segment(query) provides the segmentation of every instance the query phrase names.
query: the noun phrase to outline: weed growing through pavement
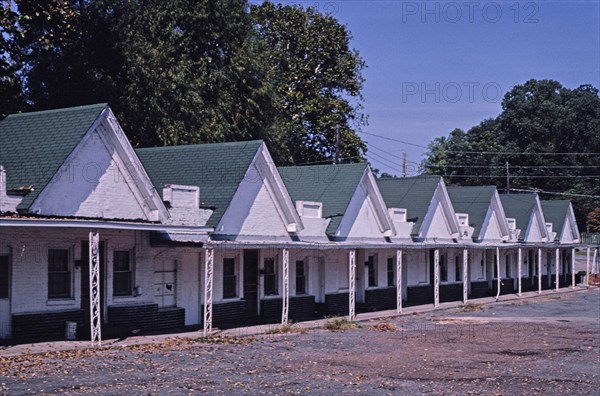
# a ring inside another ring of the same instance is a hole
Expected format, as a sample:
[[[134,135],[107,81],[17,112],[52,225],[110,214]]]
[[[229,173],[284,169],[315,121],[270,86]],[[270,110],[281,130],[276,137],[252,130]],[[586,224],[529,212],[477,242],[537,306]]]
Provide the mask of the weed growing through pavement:
[[[345,318],[339,318],[337,319],[333,319],[326,321],[325,326],[324,324],[325,329],[332,331],[342,331],[354,329],[362,327],[358,323],[351,321]]]
[[[468,302],[462,306],[464,312],[472,312],[476,311],[483,310],[483,308],[482,304],[475,303],[471,302]]]
[[[288,324],[276,326],[271,327],[270,329],[266,331],[266,334],[270,335],[279,334],[298,333],[302,334],[306,334],[308,333],[308,329],[295,326],[291,323],[288,323]]]

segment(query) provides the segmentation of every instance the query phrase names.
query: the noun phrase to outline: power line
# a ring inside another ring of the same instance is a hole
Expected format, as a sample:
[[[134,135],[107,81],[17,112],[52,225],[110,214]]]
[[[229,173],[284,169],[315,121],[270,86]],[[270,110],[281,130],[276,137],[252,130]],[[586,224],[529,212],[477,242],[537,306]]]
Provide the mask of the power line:
[[[523,179],[532,178],[570,178],[585,179],[589,178],[591,179],[600,178],[600,175],[514,175],[516,176],[511,175],[511,178],[525,178]],[[454,178],[452,177],[473,178],[506,178],[505,174],[501,174],[497,175],[442,175],[443,177]]]
[[[464,154],[474,154],[497,155],[564,155],[586,156],[593,155],[600,155],[600,153],[590,152],[520,152],[498,151],[465,151],[445,150],[441,151],[445,153]],[[391,141],[422,148],[429,149],[429,147],[405,141],[371,133],[360,131],[359,133],[368,135]]]
[[[575,193],[553,192],[543,190],[539,189],[520,189],[513,188],[509,189],[512,191],[527,192],[533,192],[545,194],[560,195],[564,195],[580,197],[595,198],[600,198],[600,196],[596,195],[580,194]]]
[[[538,168],[547,169],[556,169],[571,168],[575,169],[582,168],[600,168],[600,165],[580,166],[562,166],[558,165],[554,166],[534,165],[527,165],[523,166],[515,165],[511,165],[510,168],[513,169],[540,169]],[[493,168],[499,168],[505,169],[506,165],[450,165],[423,165],[423,167],[430,168]]]

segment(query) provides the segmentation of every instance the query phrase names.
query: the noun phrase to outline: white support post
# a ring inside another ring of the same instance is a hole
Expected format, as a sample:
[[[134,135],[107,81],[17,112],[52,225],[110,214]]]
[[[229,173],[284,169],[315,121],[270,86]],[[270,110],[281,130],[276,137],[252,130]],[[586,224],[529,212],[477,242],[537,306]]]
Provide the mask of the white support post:
[[[575,248],[572,248],[571,255],[571,287],[574,289],[576,285],[575,284]]]
[[[282,253],[283,263],[283,292],[282,315],[282,322],[281,320],[282,325],[286,325],[288,323],[289,309],[289,250],[284,248]]]
[[[440,277],[440,265],[439,267],[440,254],[439,249],[435,249],[434,252],[434,307],[439,307],[439,297]]]
[[[538,294],[541,294],[542,290],[542,249],[540,248],[538,248]]]
[[[585,281],[586,287],[590,288],[589,287],[589,281],[590,263],[590,247],[587,247],[586,264],[586,270]]]
[[[92,346],[96,345],[101,346],[101,326],[102,316],[100,300],[101,285],[100,268],[99,234],[97,230],[93,230],[89,232],[89,270],[90,304],[90,319],[91,341]]]
[[[593,259],[592,263],[593,263],[592,269],[591,271],[595,273],[597,273],[598,269],[597,257],[598,249],[597,247],[594,251]]]
[[[463,279],[463,304],[466,304],[468,300],[468,281],[469,283],[468,274],[468,249],[463,249],[462,275]]]
[[[396,252],[396,280],[397,296],[396,294],[397,300],[397,314],[402,314],[402,287],[403,289],[402,280],[402,268],[403,264],[402,257],[402,250],[398,249]]]
[[[555,255],[556,253],[555,262],[555,290],[559,290],[559,270],[560,260],[559,262],[560,256],[560,252],[559,248],[556,248]]]
[[[355,303],[356,281],[356,250],[350,250],[348,254],[349,276],[349,320],[354,320],[356,315],[355,312]]]
[[[519,246],[518,251],[518,262],[517,266],[518,274],[518,296],[521,297],[522,295],[522,250]]]
[[[206,337],[212,332],[213,310],[213,290],[214,268],[214,249],[205,249],[205,279],[204,286],[205,284],[204,293],[204,313],[203,336]]]
[[[498,302],[501,291],[501,281],[500,262],[500,257],[499,248],[496,248],[496,262],[497,282],[497,289],[496,302],[497,300]]]

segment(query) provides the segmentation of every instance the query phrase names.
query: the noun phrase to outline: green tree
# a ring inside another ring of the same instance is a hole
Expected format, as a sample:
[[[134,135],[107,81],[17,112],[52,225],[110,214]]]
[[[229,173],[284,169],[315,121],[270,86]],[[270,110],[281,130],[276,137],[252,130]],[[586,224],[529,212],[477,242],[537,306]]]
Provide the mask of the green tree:
[[[600,231],[600,207],[597,208],[588,213],[587,218],[587,228],[588,232],[599,233]]]
[[[507,162],[510,176],[510,188],[526,190],[535,189],[542,191],[564,193],[573,195],[540,194],[543,199],[571,199],[574,203],[579,226],[585,230],[585,215],[600,204],[600,185],[598,177],[600,169],[600,156],[593,154],[600,152],[600,99],[597,89],[588,84],[570,90],[553,80],[531,80],[510,90],[505,96],[502,103],[502,112],[498,117],[484,121],[466,132],[456,129],[447,137],[438,138],[430,144],[427,157],[421,165],[426,172],[446,175],[448,183],[465,185],[494,184],[502,191],[506,188]],[[569,155],[561,153],[582,153],[582,155]]]
[[[310,7],[284,6],[266,2],[261,5],[253,5],[250,12],[257,29],[262,60],[266,66],[267,77],[273,85],[271,90],[274,110],[274,118],[267,132],[270,140],[278,141],[274,155],[283,164],[332,160],[335,156],[338,133],[340,145],[340,157],[353,161],[362,160],[366,147],[355,132],[366,124],[366,118],[362,112],[362,100],[361,91],[364,79],[361,74],[365,64],[357,51],[350,48],[351,33],[331,15],[325,15]]]
[[[12,2],[8,1],[3,1],[0,5],[0,118],[10,113],[16,112],[20,110],[24,107],[24,99],[22,93],[22,81],[19,73],[20,67],[19,62],[13,57],[17,50],[17,45],[15,39],[19,35],[19,31],[17,27],[18,15],[13,8]]]

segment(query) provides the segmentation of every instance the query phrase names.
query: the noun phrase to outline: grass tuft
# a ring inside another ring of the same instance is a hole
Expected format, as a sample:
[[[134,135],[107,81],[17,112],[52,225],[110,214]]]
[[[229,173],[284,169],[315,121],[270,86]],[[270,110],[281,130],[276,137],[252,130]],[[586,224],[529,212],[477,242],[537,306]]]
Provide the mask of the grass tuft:
[[[349,320],[345,318],[334,319],[328,320],[325,324],[325,329],[333,331],[342,331],[359,328],[361,326],[357,323]]]

